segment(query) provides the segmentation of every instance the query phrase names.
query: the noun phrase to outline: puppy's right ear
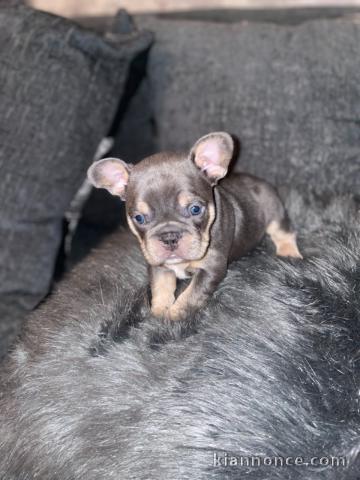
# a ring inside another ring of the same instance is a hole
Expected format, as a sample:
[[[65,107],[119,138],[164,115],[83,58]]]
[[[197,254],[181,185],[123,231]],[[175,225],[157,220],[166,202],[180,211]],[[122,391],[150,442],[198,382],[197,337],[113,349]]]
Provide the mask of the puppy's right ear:
[[[225,132],[213,132],[200,138],[191,149],[190,153],[190,157],[194,163],[204,174],[213,186],[227,174],[229,165],[232,159],[234,152],[234,142],[231,136]]]
[[[107,189],[111,194],[119,196],[124,201],[126,197],[126,189],[129,179],[131,170],[133,166],[132,164],[127,164],[122,160],[114,158],[106,158],[93,163],[88,170],[87,175],[89,180],[95,187]]]

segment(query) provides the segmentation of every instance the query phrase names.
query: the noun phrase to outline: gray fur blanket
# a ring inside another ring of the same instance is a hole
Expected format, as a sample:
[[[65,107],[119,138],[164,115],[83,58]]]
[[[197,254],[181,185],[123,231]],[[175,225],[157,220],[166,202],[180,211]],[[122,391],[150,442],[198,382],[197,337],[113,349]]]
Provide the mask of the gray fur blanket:
[[[285,480],[358,479],[360,443],[359,401],[360,373],[360,269],[359,205],[350,197],[302,199],[298,192],[287,192],[287,205],[298,231],[303,262],[276,258],[267,240],[254,252],[232,264],[226,278],[207,307],[192,318],[174,324],[152,318],[148,308],[145,267],[133,238],[120,232],[110,238],[67,276],[52,295],[30,318],[11,354],[2,365],[0,409],[0,480],[108,480],[281,479]]]

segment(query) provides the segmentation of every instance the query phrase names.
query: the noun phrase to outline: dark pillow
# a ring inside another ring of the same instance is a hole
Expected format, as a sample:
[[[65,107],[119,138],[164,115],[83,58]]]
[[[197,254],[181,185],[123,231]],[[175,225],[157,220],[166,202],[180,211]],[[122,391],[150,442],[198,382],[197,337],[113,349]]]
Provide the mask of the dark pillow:
[[[21,304],[26,309],[34,307],[48,291],[52,276],[57,251],[61,238],[62,216],[82,181],[100,140],[108,131],[124,86],[129,65],[136,55],[148,47],[151,41],[151,34],[132,32],[117,38],[110,43],[93,33],[80,28],[76,24],[61,18],[20,6],[21,7],[0,7],[0,170],[1,174],[0,191],[0,304],[7,305],[2,310],[9,312],[9,302]]]
[[[262,176],[279,185],[288,184],[304,190],[309,186],[319,191],[357,192],[359,183],[360,155],[359,151],[360,135],[359,121],[360,115],[360,59],[359,54],[360,24],[350,17],[337,20],[308,21],[297,26],[281,26],[257,23],[218,23],[170,20],[153,17],[139,17],[139,24],[156,32],[156,41],[149,58],[149,70],[152,103],[159,149],[187,149],[201,135],[214,130],[227,130],[239,136],[242,143],[241,168]]]

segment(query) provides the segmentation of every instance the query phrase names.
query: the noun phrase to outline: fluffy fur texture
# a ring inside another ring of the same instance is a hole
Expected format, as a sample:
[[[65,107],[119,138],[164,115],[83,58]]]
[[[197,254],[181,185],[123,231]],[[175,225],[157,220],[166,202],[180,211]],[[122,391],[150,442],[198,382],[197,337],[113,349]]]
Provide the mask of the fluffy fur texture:
[[[145,268],[133,239],[124,234],[118,234],[75,269],[52,296],[30,319],[19,342],[4,366],[1,379],[2,395],[0,402],[0,479],[5,480],[61,480],[138,479],[190,480],[199,479],[354,480],[358,478],[360,443],[359,400],[359,334],[360,290],[359,259],[360,245],[358,205],[347,197],[328,202],[312,200],[308,206],[294,192],[289,195],[288,207],[300,233],[299,240],[305,261],[280,260],[271,254],[271,242],[266,242],[252,254],[233,264],[209,305],[195,318],[171,324],[150,317],[146,299]],[[263,456],[304,457],[347,456],[348,467],[214,466],[214,454],[224,457],[226,451],[229,456]]]

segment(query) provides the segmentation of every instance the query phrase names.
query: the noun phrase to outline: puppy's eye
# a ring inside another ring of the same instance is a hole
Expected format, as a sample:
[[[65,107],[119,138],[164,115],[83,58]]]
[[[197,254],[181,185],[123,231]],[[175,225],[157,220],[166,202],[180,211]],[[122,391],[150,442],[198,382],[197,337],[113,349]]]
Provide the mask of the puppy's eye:
[[[141,224],[139,225],[143,225],[145,222],[145,216],[141,214],[138,214],[133,217],[136,223]]]
[[[196,216],[201,214],[203,210],[203,207],[201,205],[197,204],[193,204],[189,206],[189,211],[191,215]]]

